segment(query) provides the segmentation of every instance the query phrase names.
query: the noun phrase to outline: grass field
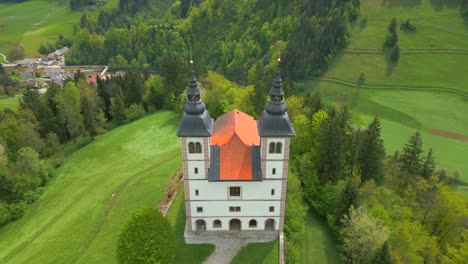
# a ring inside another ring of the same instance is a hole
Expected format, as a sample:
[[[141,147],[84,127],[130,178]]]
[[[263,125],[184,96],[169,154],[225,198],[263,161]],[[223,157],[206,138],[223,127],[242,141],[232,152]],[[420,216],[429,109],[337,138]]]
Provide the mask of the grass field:
[[[279,245],[278,240],[267,243],[253,243],[249,244],[241,249],[237,256],[232,260],[231,264],[277,264],[279,255],[278,256]]]
[[[59,34],[70,37],[73,32],[73,24],[78,25],[82,12],[80,11],[71,11],[69,7],[69,1],[59,0],[33,0],[15,4],[7,3],[0,3],[0,52],[7,56],[12,44],[19,43],[23,43],[27,57],[39,54],[37,51],[41,42],[55,42],[58,38]],[[118,0],[109,0],[104,9],[116,8],[118,4]],[[97,16],[98,11],[89,12],[90,15]],[[3,62],[3,57],[0,56],[0,62]]]
[[[174,227],[174,232],[176,237],[178,249],[177,248],[176,257],[174,263],[177,264],[199,264],[211,254],[214,249],[214,245],[210,244],[199,245],[197,244],[185,244],[184,237],[184,232],[186,219],[183,188],[181,189],[178,194],[166,216]]]
[[[308,264],[321,263],[342,263],[338,248],[338,243],[333,233],[323,219],[320,218],[316,213],[311,210],[309,210],[306,218],[307,228],[301,240],[300,257],[300,263]]]
[[[15,111],[18,109],[19,105],[19,101],[20,97],[8,97],[0,96],[0,110],[2,110],[6,108],[8,108]]]
[[[57,169],[55,177],[48,185],[43,195],[28,208],[24,216],[17,221],[0,228],[0,263],[116,263],[116,244],[118,236],[129,215],[137,208],[145,204],[155,207],[170,179],[180,165],[180,144],[175,134],[179,118],[174,112],[160,112],[115,129],[96,138],[93,142],[66,158],[62,166]]]
[[[442,1],[420,0],[407,1],[391,0],[361,0],[362,17],[353,26],[349,47],[339,53],[327,72],[319,79],[301,83],[306,92],[320,91],[329,102],[348,105],[352,111],[354,120],[360,125],[367,125],[374,116],[378,115],[382,121],[382,132],[388,154],[401,149],[411,134],[418,130],[422,132],[425,149],[433,147],[438,166],[448,168],[450,172],[458,168],[463,173],[462,180],[468,184],[468,164],[466,157],[468,150],[468,142],[431,134],[432,129],[440,130],[468,137],[468,24],[460,15],[455,1]],[[383,44],[390,20],[395,17],[399,23],[412,19],[416,25],[416,32],[406,32],[397,28],[401,52],[400,59],[397,63],[391,63],[383,49]],[[365,75],[364,83],[359,87],[357,83],[361,72]]]

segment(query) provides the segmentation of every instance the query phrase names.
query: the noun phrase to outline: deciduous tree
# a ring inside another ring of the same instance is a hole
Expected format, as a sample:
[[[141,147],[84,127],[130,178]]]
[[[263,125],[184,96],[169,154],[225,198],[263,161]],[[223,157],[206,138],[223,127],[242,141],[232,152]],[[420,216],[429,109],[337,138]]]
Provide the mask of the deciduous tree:
[[[130,217],[127,223],[119,236],[117,251],[117,257],[120,263],[125,264],[153,263],[172,264],[175,255],[176,245],[172,227],[167,219],[163,217],[161,213],[153,208],[146,206],[135,211]]]

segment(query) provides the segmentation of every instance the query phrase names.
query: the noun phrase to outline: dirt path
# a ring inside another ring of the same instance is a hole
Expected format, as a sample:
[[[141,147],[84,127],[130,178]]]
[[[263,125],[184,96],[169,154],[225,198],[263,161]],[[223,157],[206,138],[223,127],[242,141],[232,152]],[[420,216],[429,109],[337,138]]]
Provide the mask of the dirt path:
[[[33,26],[38,26],[45,22],[49,16],[66,8],[67,7],[62,7],[64,8],[58,9],[47,14],[44,18],[44,19],[39,22],[33,24]]]
[[[430,130],[433,135],[436,135],[449,138],[458,140],[466,142],[468,142],[468,137],[466,136],[461,135],[445,131],[433,129]]]
[[[446,92],[463,96],[464,97],[468,97],[468,92],[462,91],[454,88],[434,86],[406,86],[384,85],[380,85],[364,84],[360,85],[355,82],[340,79],[335,77],[329,76],[320,77],[319,80],[329,82],[340,84],[351,87],[357,87],[366,89],[385,90],[399,89],[404,90],[410,90],[433,91],[437,91]]]

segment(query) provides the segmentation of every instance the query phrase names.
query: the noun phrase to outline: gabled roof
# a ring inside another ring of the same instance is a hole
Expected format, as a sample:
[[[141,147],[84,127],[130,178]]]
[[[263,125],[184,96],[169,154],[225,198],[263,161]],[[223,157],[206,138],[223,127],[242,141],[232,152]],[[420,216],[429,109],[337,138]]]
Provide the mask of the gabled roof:
[[[236,109],[218,118],[214,123],[213,133],[211,139],[211,145],[220,148],[212,157],[213,161],[218,168],[210,173],[210,180],[231,180],[235,181],[244,180],[261,180],[260,174],[257,164],[253,164],[261,161],[256,154],[255,147],[260,145],[260,138],[257,132],[257,125],[255,120],[250,116]]]
[[[223,115],[216,120],[214,124],[214,129],[213,134],[211,140],[211,145],[223,145],[227,143],[234,136],[238,137],[245,145],[260,145],[260,138],[257,132],[257,125],[255,120],[250,116],[236,109],[233,110]]]

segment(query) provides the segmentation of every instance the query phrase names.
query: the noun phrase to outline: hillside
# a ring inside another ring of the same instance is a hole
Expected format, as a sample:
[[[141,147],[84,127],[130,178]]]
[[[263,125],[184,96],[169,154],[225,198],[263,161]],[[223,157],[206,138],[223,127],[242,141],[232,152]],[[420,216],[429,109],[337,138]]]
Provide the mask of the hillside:
[[[175,113],[166,111],[151,115],[127,125],[115,129],[98,137],[90,144],[70,156],[56,172],[55,178],[49,183],[43,195],[29,208],[21,219],[0,228],[0,263],[66,263],[73,259],[83,263],[115,262],[117,237],[131,212],[144,204],[155,206],[170,178],[180,165],[180,145],[175,133],[179,118]]]
[[[327,72],[318,80],[307,81],[303,83],[305,92],[320,91],[328,100],[341,104],[347,104],[352,110],[354,120],[361,125],[368,124],[375,114],[382,118],[382,126],[383,138],[389,154],[401,149],[411,134],[418,130],[422,132],[425,149],[433,147],[439,168],[448,168],[450,176],[456,170],[461,170],[463,182],[468,183],[468,167],[465,156],[468,145],[468,85],[468,27],[467,23],[460,14],[457,1],[385,1],[361,0],[362,17],[353,25],[349,46],[339,54]],[[384,50],[383,45],[391,19],[395,17],[397,22],[398,42],[401,52],[399,62],[393,63],[388,60],[388,51]],[[400,23],[404,23],[409,19],[416,26],[416,31],[408,31],[400,28]]]
[[[10,3],[0,2],[0,52],[7,56],[12,45],[18,43],[24,45],[26,56],[32,56],[38,54],[37,50],[40,44],[47,41],[54,42],[58,39],[59,33],[69,37],[73,34],[74,26],[79,23],[82,12],[70,10],[68,1],[52,0],[32,0],[19,3]],[[104,7],[106,9],[116,8],[118,4],[118,0],[109,0]],[[91,15],[97,15],[97,11],[92,11]],[[0,62],[3,62],[3,57],[0,55]]]

